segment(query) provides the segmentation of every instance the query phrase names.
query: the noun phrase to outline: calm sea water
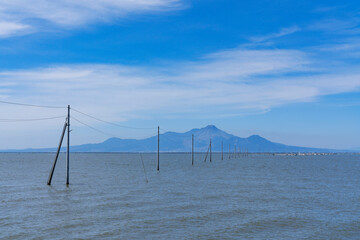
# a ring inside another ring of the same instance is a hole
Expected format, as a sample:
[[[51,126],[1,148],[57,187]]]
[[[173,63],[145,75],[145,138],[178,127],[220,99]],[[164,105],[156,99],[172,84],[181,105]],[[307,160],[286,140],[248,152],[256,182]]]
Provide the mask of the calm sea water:
[[[306,156],[251,156],[234,159],[225,158],[222,162],[219,154],[214,156],[212,163],[203,163],[204,154],[196,154],[195,165],[191,166],[190,154],[161,154],[160,165],[160,172],[156,172],[156,154],[142,154],[146,175],[139,154],[71,154],[70,187],[65,186],[65,156],[61,154],[51,186],[45,185],[55,154],[4,153],[0,156],[0,239],[360,239],[360,155]]]

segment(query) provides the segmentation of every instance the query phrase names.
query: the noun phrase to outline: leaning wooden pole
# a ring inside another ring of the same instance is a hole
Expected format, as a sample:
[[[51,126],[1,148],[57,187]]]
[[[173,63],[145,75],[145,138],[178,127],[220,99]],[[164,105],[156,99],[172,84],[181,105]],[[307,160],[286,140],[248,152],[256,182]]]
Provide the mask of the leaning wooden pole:
[[[60,140],[56,154],[55,159],[53,164],[48,178],[47,185],[51,185],[51,183],[53,175],[56,165],[61,148],[63,140],[67,126],[67,119],[66,119],[63,129],[60,139]]]
[[[210,146],[209,144],[206,154],[204,161],[205,162],[206,162],[208,154],[209,154]]]
[[[70,149],[70,105],[68,105],[68,109],[67,126],[67,147],[66,164],[66,185],[69,185],[69,165]]]
[[[194,165],[194,134],[192,134],[192,165]]]
[[[157,152],[157,171],[159,171],[159,139],[160,129],[158,125],[158,143],[157,147],[158,145]]]

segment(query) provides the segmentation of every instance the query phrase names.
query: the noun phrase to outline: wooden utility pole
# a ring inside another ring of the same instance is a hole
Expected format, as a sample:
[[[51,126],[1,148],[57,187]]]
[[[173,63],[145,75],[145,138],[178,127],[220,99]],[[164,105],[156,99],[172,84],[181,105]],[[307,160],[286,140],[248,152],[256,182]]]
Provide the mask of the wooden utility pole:
[[[68,109],[67,126],[67,147],[66,164],[66,185],[69,185],[69,163],[70,151],[69,147],[70,149],[70,105],[68,105]]]
[[[221,158],[222,161],[223,159],[223,143],[222,141],[221,149],[222,153]]]
[[[157,151],[158,149],[157,154],[157,171],[159,171],[159,139],[160,129],[158,125],[158,147]]]
[[[210,162],[212,162],[212,149],[211,138],[210,141]]]
[[[53,175],[56,165],[58,159],[59,153],[60,152],[63,140],[67,126],[67,120],[68,122],[67,118],[64,124],[63,130],[61,135],[60,140],[56,154],[54,162],[48,178],[47,185],[51,185],[51,183]]]
[[[208,154],[209,154],[210,146],[208,146],[208,147],[204,161],[205,162],[206,162]]]
[[[192,165],[194,165],[194,134],[192,134]]]
[[[231,156],[231,148],[229,143],[229,160]]]

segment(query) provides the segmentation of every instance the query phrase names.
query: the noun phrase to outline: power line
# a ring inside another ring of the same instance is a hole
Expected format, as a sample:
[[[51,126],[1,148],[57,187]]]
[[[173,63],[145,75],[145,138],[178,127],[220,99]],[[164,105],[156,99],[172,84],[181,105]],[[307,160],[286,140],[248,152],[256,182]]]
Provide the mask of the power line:
[[[178,144],[178,141],[172,139],[165,135],[166,133],[170,133],[171,131],[161,128],[159,129],[164,131],[166,132],[162,133],[162,137],[163,137],[172,142]]]
[[[170,131],[160,127],[160,129],[166,132],[173,132],[171,131]]]
[[[93,119],[97,120],[98,121],[106,123],[112,125],[124,128],[139,130],[153,129],[157,129],[153,127],[151,128],[143,128],[133,127],[122,125],[121,125],[107,121],[93,116],[86,113],[85,113],[73,108],[70,108],[74,111],[81,114]]]
[[[83,125],[88,127],[93,130],[101,133],[108,136],[113,137],[114,137],[113,135],[108,133],[104,132],[103,131],[89,125],[79,120],[72,116],[71,115],[71,119],[73,119]]]
[[[172,139],[166,136],[165,133],[162,133],[161,137],[163,137],[168,140],[174,143],[178,144],[179,142]],[[160,127],[160,129],[161,129],[161,128]]]
[[[46,108],[65,108],[67,107],[53,106],[40,105],[30,104],[20,103],[5,101],[0,100],[0,103],[7,104],[15,105],[24,106],[31,107]]]
[[[157,137],[157,132],[152,133],[151,135],[147,135],[141,139],[149,139],[147,138]]]
[[[0,119],[0,122],[23,122],[38,121],[49,120],[63,118],[67,117],[65,116],[58,116],[56,117],[41,118],[35,119]]]
[[[81,124],[90,128],[93,130],[108,136],[113,137],[121,138],[121,137],[105,132],[90,125],[83,122],[72,116],[71,115],[71,119],[73,119]],[[148,137],[144,137],[144,139],[151,138],[149,137],[154,137],[156,133],[158,132],[154,133],[150,136]]]

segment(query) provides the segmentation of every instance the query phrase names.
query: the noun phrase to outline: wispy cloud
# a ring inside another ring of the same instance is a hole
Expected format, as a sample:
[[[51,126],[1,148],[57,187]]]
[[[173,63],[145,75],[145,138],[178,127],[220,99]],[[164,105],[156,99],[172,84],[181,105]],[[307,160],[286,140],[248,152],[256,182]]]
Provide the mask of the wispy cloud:
[[[342,7],[339,6],[321,6],[323,7],[318,7],[313,10],[314,13],[327,13],[338,9]]]
[[[257,42],[263,42],[272,39],[281,37],[295,33],[301,30],[298,26],[291,26],[293,27],[283,28],[278,32],[273,33],[266,35],[259,36],[255,36],[250,38],[250,41]]]
[[[0,38],[4,38],[21,34],[24,34],[30,32],[31,27],[27,25],[23,24],[16,23],[14,22],[0,21]]]
[[[32,27],[34,31],[39,28],[43,30],[48,28],[59,27],[71,28],[95,22],[107,22],[116,19],[128,17],[131,14],[152,13],[176,10],[185,7],[181,0],[105,0],[101,1],[95,0],[78,0],[76,1],[62,0],[53,1],[49,0],[0,0],[0,16],[2,20],[2,24],[0,24],[0,36],[4,37],[11,36],[15,33],[28,33],[22,30]]]
[[[307,27],[308,30],[317,31],[321,31],[330,33],[335,34],[342,34],[340,35],[349,34],[359,34],[360,32],[360,19],[355,17],[354,18],[344,19],[324,19],[316,22]]]
[[[319,64],[317,59],[311,54],[297,50],[272,50],[266,49],[252,50],[244,48],[236,48],[210,54],[191,62],[173,62],[166,65],[153,67],[116,65],[88,64],[75,64],[61,65],[32,69],[23,69],[0,72],[0,100],[61,106],[66,106],[70,104],[75,108],[110,121],[119,122],[130,121],[138,119],[147,119],[151,121],[158,118],[186,117],[199,118],[240,115],[267,111],[272,108],[288,104],[313,101],[322,96],[356,91],[360,90],[360,73],[354,65],[344,66],[337,68],[332,66],[322,66],[326,71],[316,72],[310,66]],[[8,118],[38,118],[65,114],[63,110],[21,109],[11,106],[0,104],[0,111],[6,112]],[[37,131],[54,128],[61,125],[61,119],[39,125],[38,123],[31,125],[32,130]],[[0,127],[0,131],[9,132],[13,135],[22,128],[7,125]],[[57,131],[52,141],[57,141]],[[92,124],[98,124],[88,119]],[[79,124],[74,121],[73,126]]]
[[[3,99],[34,103],[43,103],[61,105],[71,104],[87,111],[100,113],[105,118],[116,121],[121,121],[135,116],[152,117],[155,112],[165,112],[169,115],[184,114],[198,112],[206,115],[218,110],[225,114],[231,114],[237,111],[242,111],[271,109],[276,106],[297,102],[310,101],[320,96],[357,90],[360,85],[359,73],[354,71],[337,73],[329,72],[325,74],[312,74],[309,65],[315,63],[304,52],[290,50],[258,50],[235,49],[211,54],[196,62],[180,62],[158,67],[151,69],[139,66],[135,67],[119,65],[67,65],[27,70],[0,72],[0,81],[12,84],[0,86],[5,90]],[[301,72],[308,73],[307,77],[291,76],[291,74]]]

